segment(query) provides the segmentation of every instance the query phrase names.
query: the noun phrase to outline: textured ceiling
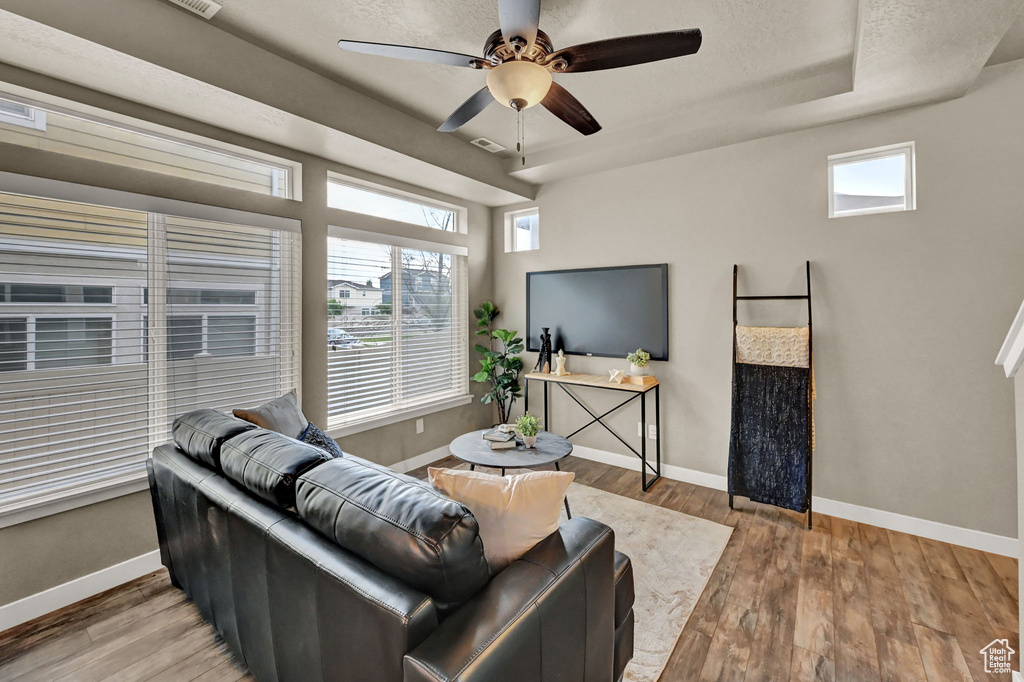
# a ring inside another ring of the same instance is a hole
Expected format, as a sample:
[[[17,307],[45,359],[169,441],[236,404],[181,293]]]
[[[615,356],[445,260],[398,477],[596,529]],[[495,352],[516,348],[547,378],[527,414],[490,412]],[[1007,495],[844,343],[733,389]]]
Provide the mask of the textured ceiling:
[[[92,0],[88,3],[0,0],[0,61],[51,76],[398,179],[494,205],[509,195],[532,197],[538,184],[795,130],[958,97],[1011,69],[1024,68],[1024,0],[702,0],[544,0],[541,24],[558,47],[615,36],[691,27],[702,28],[705,43],[696,56],[605,72],[557,75],[557,79],[589,107],[605,128],[597,135],[583,137],[537,106],[527,112],[528,152],[525,166],[516,158],[500,159],[464,142],[482,135],[514,148],[515,114],[495,104],[455,136],[434,132],[437,125],[483,83],[483,72],[344,53],[336,48],[338,38],[400,43],[480,54],[483,40],[498,25],[494,0],[222,0],[224,8],[210,23],[163,0]]]
[[[849,69],[852,62],[857,16],[857,0],[788,0],[783,3],[760,0],[727,0],[715,2],[688,0],[650,0],[639,5],[619,0],[543,0],[540,28],[549,34],[556,48],[616,36],[695,27],[703,30],[703,46],[696,56],[598,73],[556,75],[556,79],[587,106],[607,131],[656,120],[739,93],[787,84],[837,67]],[[483,86],[483,72],[341,52],[335,43],[340,38],[431,47],[480,55],[486,37],[499,25],[495,0],[309,0],[287,3],[276,0],[225,0],[213,24],[304,64],[432,124],[439,125],[463,100]],[[457,134],[467,139],[484,136],[514,148],[516,124],[513,111],[495,104]],[[539,107],[527,111],[528,144],[535,150],[571,142],[581,136]]]

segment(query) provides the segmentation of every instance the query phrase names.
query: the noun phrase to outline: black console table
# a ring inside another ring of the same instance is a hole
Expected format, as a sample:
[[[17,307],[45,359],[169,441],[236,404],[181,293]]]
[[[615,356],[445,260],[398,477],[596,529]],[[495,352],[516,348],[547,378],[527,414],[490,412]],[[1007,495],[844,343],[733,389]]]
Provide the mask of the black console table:
[[[641,487],[645,492],[661,475],[660,386],[656,379],[649,377],[638,379],[644,383],[634,383],[627,377],[620,383],[611,382],[607,376],[587,374],[569,374],[562,376],[535,372],[524,375],[524,400],[525,410],[529,412],[530,381],[538,381],[542,382],[544,399],[543,420],[544,428],[549,428],[549,384],[556,384],[584,410],[591,416],[591,420],[565,437],[571,438],[593,424],[599,424],[615,437],[641,460]],[[638,398],[640,399],[640,415],[644,431],[639,452],[603,421],[602,419]],[[568,389],[573,386],[588,387],[623,392],[632,394],[621,403],[599,415],[595,414]],[[655,424],[655,464],[652,466],[647,457],[647,425],[646,421],[647,395],[653,391],[654,396]],[[651,473],[654,477],[648,478]]]

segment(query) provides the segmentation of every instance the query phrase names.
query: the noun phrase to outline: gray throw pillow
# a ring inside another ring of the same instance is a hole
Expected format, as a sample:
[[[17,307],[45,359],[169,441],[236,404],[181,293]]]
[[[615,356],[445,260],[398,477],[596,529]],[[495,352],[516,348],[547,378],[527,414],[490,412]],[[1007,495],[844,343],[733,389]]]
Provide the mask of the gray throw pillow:
[[[309,422],[304,415],[299,404],[296,391],[294,389],[288,393],[256,407],[246,409],[238,408],[232,410],[232,414],[236,417],[252,423],[264,429],[274,431],[298,440],[306,429]]]

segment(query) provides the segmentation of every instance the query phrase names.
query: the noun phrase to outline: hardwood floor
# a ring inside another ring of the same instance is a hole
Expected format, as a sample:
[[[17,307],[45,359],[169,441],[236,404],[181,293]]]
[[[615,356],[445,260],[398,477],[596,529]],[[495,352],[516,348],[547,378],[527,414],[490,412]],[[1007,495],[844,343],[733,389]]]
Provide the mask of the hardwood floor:
[[[734,533],[676,646],[661,681],[761,680],[839,682],[924,680],[989,682],[1010,677],[985,673],[979,650],[994,639],[1006,637],[1018,652],[1017,560],[816,514],[814,531],[805,531],[803,516],[742,500],[730,511],[725,493],[664,478],[643,494],[637,473],[570,456],[563,468],[577,473],[577,482],[735,527]],[[200,682],[251,680],[162,570],[0,634],[0,681],[104,680]],[[411,473],[425,478],[426,467]]]

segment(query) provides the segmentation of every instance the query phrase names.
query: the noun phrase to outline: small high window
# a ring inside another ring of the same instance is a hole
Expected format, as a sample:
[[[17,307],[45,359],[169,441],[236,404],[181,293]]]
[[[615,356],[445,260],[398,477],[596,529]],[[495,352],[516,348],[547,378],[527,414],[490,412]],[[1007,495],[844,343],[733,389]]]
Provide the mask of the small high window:
[[[539,249],[539,209],[534,208],[507,213],[505,218],[506,234],[506,252],[519,252]]]
[[[915,187],[915,149],[912,142],[854,152],[828,156],[829,184],[829,218],[897,211],[914,210],[916,206]]]
[[[329,207],[445,231],[460,231],[458,207],[452,206],[395,190],[361,183],[339,177],[332,174],[328,181],[328,202]]]

